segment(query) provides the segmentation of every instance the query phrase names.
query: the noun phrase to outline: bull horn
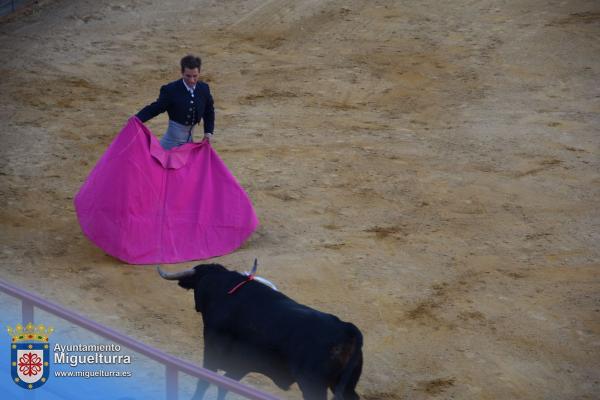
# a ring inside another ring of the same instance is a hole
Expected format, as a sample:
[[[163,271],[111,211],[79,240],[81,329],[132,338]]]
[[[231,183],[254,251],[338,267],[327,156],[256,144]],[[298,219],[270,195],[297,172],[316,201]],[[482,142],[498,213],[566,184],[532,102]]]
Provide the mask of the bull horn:
[[[177,272],[170,273],[163,271],[159,265],[157,265],[157,270],[161,277],[167,280],[177,280],[194,275],[195,273],[195,269],[191,269]]]
[[[273,290],[278,291],[277,287],[271,282],[268,280],[264,278],[257,276],[254,277],[255,280],[264,284],[268,286],[273,289]]]
[[[250,272],[250,275],[255,275],[257,270],[257,258],[255,258],[253,266]]]

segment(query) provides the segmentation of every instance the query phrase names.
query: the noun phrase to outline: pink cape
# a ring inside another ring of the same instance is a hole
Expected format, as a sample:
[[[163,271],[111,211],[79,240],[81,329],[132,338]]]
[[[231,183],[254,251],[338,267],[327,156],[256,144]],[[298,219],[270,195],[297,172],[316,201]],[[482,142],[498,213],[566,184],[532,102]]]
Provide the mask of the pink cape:
[[[107,253],[130,264],[171,263],[211,258],[229,253],[240,247],[258,226],[259,222],[247,195],[208,142],[189,143],[167,151],[163,149],[155,136],[137,117],[131,117],[94,168],[74,199],[77,216],[83,232],[90,240]]]

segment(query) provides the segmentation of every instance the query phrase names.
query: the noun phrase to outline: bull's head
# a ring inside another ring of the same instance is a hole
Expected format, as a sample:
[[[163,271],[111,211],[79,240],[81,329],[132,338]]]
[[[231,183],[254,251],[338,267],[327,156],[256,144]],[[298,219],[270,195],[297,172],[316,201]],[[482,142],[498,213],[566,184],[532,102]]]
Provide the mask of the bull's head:
[[[199,265],[191,269],[170,273],[164,271],[157,265],[157,270],[161,277],[168,280],[177,280],[180,286],[186,289],[191,289],[196,287],[196,282],[204,275],[217,267],[221,270],[226,270],[225,268],[217,264],[211,264],[209,265]],[[276,286],[273,283],[266,279],[261,277],[255,276],[257,269],[257,260],[256,258],[250,271],[243,273],[248,276],[249,275],[254,277],[254,279],[270,287],[274,290],[278,290]]]
[[[203,264],[184,271],[174,272],[165,272],[157,265],[158,272],[162,278],[177,282],[183,289],[194,289],[194,301],[196,305],[196,311],[201,312],[213,301],[227,301],[226,297],[234,293],[239,285],[245,283],[239,280],[239,273],[231,271],[219,264]],[[258,263],[255,258],[251,271],[244,274],[249,277],[245,281],[255,280],[275,290],[278,290],[272,283],[265,279],[255,275]]]
[[[203,264],[187,270],[171,273],[163,271],[158,265],[157,268],[158,272],[162,278],[169,280],[175,280],[182,288],[194,290],[194,295],[196,310],[200,313],[212,301],[225,301],[224,297],[228,296],[228,292],[239,282],[239,274],[228,270],[220,264]],[[250,272],[246,272],[245,275],[250,276],[249,280],[255,280],[277,291],[277,287],[264,278],[253,276],[257,269],[257,260],[255,259],[254,264]]]
[[[161,277],[167,280],[176,280],[179,286],[185,289],[193,289],[194,293],[195,307],[196,311],[201,312],[209,305],[211,299],[216,297],[211,293],[214,288],[213,283],[229,273],[227,269],[218,264],[207,264],[203,265],[198,265],[190,269],[171,273],[163,271],[158,265],[157,270]]]

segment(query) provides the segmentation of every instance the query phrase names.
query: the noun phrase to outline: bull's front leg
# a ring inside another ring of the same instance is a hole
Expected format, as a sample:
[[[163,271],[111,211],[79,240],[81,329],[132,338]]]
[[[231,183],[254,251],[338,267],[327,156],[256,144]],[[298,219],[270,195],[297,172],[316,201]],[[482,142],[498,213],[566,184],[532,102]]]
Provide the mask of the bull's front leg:
[[[303,400],[327,400],[327,384],[317,377],[306,376],[298,379],[298,384],[301,391],[303,395]]]
[[[205,347],[203,365],[204,368],[211,370],[218,373],[217,358],[213,351],[211,351],[209,347]],[[192,400],[202,400],[210,384],[209,382],[201,379],[197,380],[197,384],[195,392],[191,399]]]
[[[199,379],[197,382],[196,390],[194,394],[191,399],[192,400],[202,400],[204,397],[204,395],[210,384],[206,381]]]
[[[237,381],[239,381],[248,373],[233,369],[226,372],[224,376]],[[229,391],[225,389],[220,387],[219,386],[217,400],[224,400],[227,392]]]

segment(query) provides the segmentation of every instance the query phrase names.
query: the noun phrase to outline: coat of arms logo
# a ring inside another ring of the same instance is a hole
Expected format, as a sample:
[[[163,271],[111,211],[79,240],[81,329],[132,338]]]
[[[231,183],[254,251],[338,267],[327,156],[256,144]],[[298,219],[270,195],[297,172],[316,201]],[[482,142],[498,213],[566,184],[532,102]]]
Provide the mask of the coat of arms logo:
[[[48,379],[49,375],[50,357],[48,337],[53,333],[54,328],[48,328],[42,324],[36,326],[30,322],[24,328],[21,324],[17,324],[13,330],[12,326],[7,328],[8,333],[11,337],[11,374],[14,382],[21,387],[27,389],[35,389],[43,385]]]

